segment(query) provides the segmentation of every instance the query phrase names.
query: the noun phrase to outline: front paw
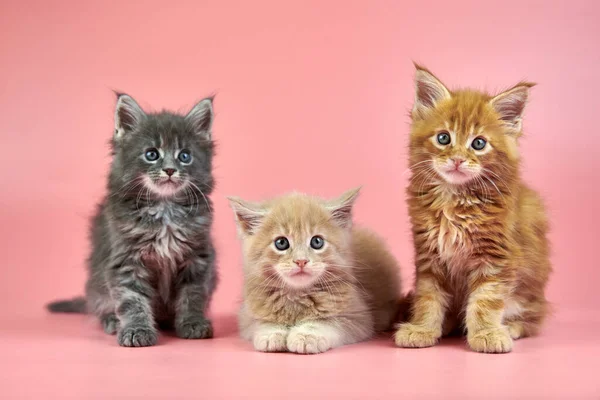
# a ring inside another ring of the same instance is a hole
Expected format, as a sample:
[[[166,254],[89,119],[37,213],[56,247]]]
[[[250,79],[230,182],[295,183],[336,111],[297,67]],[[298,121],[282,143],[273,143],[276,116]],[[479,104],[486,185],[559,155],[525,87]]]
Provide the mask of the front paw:
[[[254,347],[257,351],[266,352],[282,352],[287,350],[286,343],[287,336],[287,332],[281,331],[274,331],[272,332],[263,332],[265,333],[258,332],[255,336],[253,341]]]
[[[150,326],[144,325],[126,325],[119,331],[117,336],[118,344],[125,347],[141,347],[152,346],[156,344],[158,339],[158,333],[156,329]]]
[[[409,323],[403,323],[399,328],[395,334],[395,342],[397,346],[407,348],[421,348],[434,346],[438,341],[440,334],[432,329]]]
[[[203,318],[200,319],[197,318],[193,319],[185,320],[180,323],[176,325],[175,329],[178,337],[186,339],[205,339],[213,337],[213,330],[211,322],[207,319]]]
[[[306,332],[292,331],[287,338],[287,349],[291,352],[303,354],[315,354],[324,352],[332,348],[332,346],[328,338],[316,332],[308,333]]]
[[[467,339],[468,343],[472,350],[485,353],[506,353],[512,351],[513,341],[506,326],[501,328],[485,329],[476,332],[472,334],[468,332]]]

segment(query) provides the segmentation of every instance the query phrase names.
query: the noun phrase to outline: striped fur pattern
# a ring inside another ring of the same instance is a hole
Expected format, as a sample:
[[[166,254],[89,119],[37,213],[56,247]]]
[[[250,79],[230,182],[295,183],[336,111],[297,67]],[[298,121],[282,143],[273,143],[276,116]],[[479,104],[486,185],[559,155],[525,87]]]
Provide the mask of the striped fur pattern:
[[[538,333],[549,308],[544,292],[551,269],[547,236],[548,224],[543,204],[538,194],[522,182],[519,171],[518,140],[522,133],[522,116],[532,83],[523,82],[494,97],[482,92],[471,90],[449,91],[431,72],[417,65],[415,102],[412,112],[409,164],[412,176],[408,189],[408,202],[415,248],[416,276],[415,294],[409,321],[400,325],[395,335],[396,345],[403,347],[427,347],[436,344],[442,335],[466,330],[469,347],[478,352],[501,353],[512,351],[513,340]]]

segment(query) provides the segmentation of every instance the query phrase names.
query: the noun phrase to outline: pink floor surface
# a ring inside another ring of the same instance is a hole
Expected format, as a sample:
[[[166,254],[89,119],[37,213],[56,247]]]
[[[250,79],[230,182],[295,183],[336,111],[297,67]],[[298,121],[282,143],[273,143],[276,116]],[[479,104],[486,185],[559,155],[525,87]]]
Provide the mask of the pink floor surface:
[[[255,352],[250,345],[238,338],[234,314],[214,315],[216,339],[201,341],[186,341],[164,334],[156,347],[132,349],[118,347],[115,338],[104,334],[95,322],[84,316],[47,314],[43,312],[15,317],[2,317],[0,335],[0,351],[3,368],[0,389],[0,399],[107,399],[130,398],[159,399],[310,399],[512,399],[600,399],[600,311],[559,310],[539,337],[518,341],[512,353],[504,355],[477,354],[468,350],[463,339],[444,339],[437,347],[417,350],[395,348],[389,338],[380,338],[366,343],[343,347],[320,355],[266,354]]]

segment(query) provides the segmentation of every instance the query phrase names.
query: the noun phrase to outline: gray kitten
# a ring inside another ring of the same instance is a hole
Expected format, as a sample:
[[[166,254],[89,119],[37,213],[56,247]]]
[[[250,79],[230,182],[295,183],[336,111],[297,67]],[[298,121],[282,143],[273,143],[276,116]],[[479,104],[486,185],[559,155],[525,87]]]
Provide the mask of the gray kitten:
[[[91,232],[92,253],[89,259],[89,278],[86,285],[86,297],[52,303],[47,306],[52,312],[90,312],[99,317],[105,331],[110,334],[117,333],[118,343],[123,346],[150,346],[156,344],[158,336],[156,326],[173,327],[179,337],[192,339],[213,337],[212,326],[205,313],[217,282],[215,267],[215,251],[211,240],[212,208],[208,196],[212,191],[214,183],[212,173],[213,142],[211,138],[211,127],[213,119],[212,98],[203,99],[185,116],[163,111],[159,113],[145,113],[132,97],[119,93],[115,113],[115,133],[112,141],[113,157],[108,183],[108,193],[93,220]]]

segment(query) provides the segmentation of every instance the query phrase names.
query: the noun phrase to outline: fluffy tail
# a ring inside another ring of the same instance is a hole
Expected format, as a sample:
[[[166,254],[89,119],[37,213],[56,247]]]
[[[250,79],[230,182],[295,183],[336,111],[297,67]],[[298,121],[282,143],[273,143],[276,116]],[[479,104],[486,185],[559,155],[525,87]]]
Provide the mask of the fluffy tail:
[[[52,302],[47,305],[47,309],[51,312],[56,313],[86,313],[86,301],[84,297],[76,297],[69,300],[61,300]]]

